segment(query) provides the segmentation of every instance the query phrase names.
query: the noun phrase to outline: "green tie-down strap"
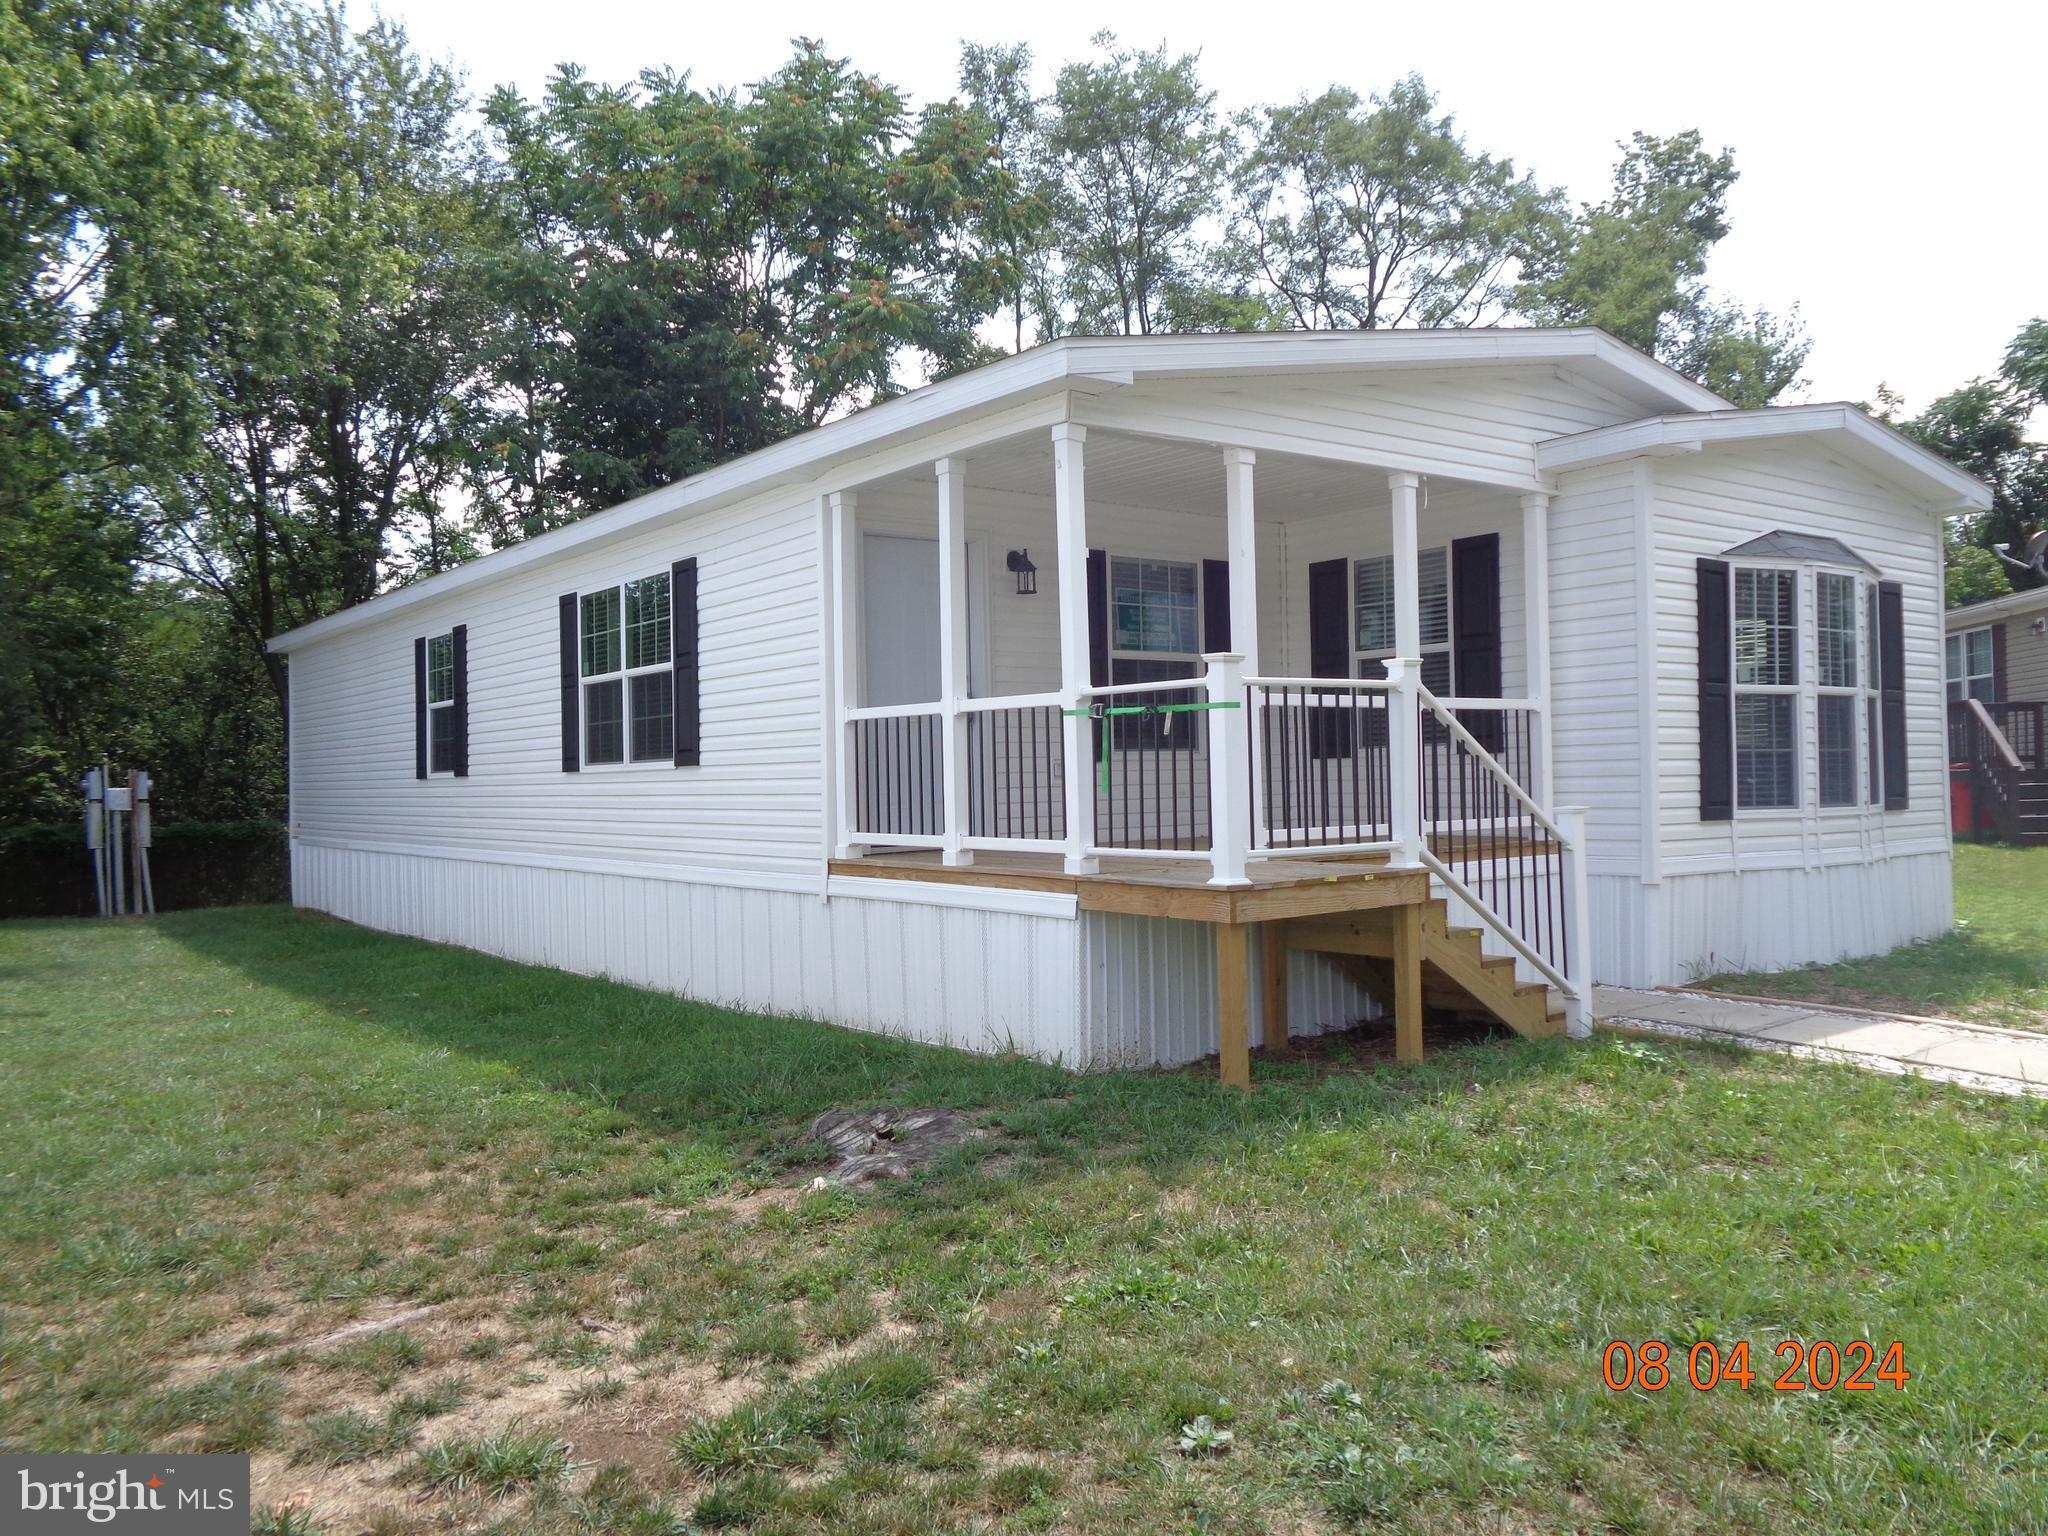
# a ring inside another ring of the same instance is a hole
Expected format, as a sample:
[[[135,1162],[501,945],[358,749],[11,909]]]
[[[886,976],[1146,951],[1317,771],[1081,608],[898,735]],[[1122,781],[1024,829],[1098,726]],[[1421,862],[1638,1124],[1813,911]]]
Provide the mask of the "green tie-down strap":
[[[1123,706],[1094,705],[1087,707],[1062,711],[1063,715],[1077,718],[1100,719],[1112,717],[1178,713],[1240,708],[1238,701],[1203,701],[1173,704],[1147,703]],[[1109,731],[1102,731],[1098,747],[1098,792],[1106,797],[1109,792],[1108,775]]]

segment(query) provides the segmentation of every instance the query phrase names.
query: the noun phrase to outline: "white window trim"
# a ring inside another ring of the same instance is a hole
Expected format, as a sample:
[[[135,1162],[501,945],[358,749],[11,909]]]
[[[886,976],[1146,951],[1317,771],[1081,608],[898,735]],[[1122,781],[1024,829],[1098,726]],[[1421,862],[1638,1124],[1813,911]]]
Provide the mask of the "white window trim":
[[[426,734],[428,779],[455,777],[454,764],[438,769],[434,764],[434,729],[436,712],[453,712],[455,691],[453,672],[454,662],[453,629],[426,638]],[[437,701],[432,698],[433,651],[436,644],[446,642],[449,649],[449,686],[447,698]]]
[[[1731,707],[1742,694],[1790,694],[1797,698],[1794,724],[1796,804],[1750,808],[1739,805],[1739,776],[1731,787],[1737,799],[1732,818],[1735,822],[1789,822],[1809,819],[1851,824],[1884,817],[1881,787],[1870,774],[1873,750],[1881,762],[1882,734],[1881,684],[1871,684],[1878,642],[1870,617],[1880,579],[1865,567],[1834,562],[1766,557],[1730,558],[1730,651]],[[1795,641],[1799,682],[1792,686],[1735,683],[1735,637],[1734,572],[1743,569],[1793,572],[1795,584]],[[1820,686],[1818,574],[1846,575],[1854,581],[1858,648],[1855,689]],[[1817,700],[1823,693],[1855,697],[1857,800],[1855,804],[1822,806],[1819,802],[1819,725]]]
[[[1207,616],[1204,607],[1202,558],[1106,549],[1104,553],[1109,647],[1107,654],[1110,670],[1110,686],[1115,687],[1115,662],[1121,660],[1165,661],[1169,662],[1188,661],[1193,665],[1191,680],[1199,682],[1203,675],[1202,642]],[[1196,644],[1192,652],[1123,649],[1117,646],[1115,567],[1118,560],[1187,567],[1192,569],[1194,577]]]
[[[1951,632],[1944,637],[1944,695],[1946,702],[1953,703],[1979,696],[1970,692],[1969,683],[1979,678],[1990,685],[1995,695],[1996,675],[1996,642],[1991,624]],[[1986,670],[1980,673],[1969,670],[1969,639],[1980,634],[1986,637]],[[1964,669],[1959,673],[1950,671],[1948,652],[1949,644],[1957,645]],[[1951,692],[1959,683],[1961,687],[1961,693]]]
[[[1811,646],[1813,664],[1809,672],[1814,751],[1813,799],[1817,813],[1827,817],[1858,816],[1870,805],[1872,787],[1868,782],[1867,700],[1870,696],[1867,646],[1874,645],[1876,636],[1867,634],[1867,593],[1875,587],[1866,574],[1843,566],[1815,565],[1805,576],[1813,588],[1813,616]],[[1819,591],[1822,576],[1847,578],[1850,584],[1853,685],[1828,685],[1822,681],[1820,645],[1822,612]],[[1851,700],[1851,798],[1847,803],[1827,804],[1821,799],[1821,743],[1819,698],[1844,697]]]
[[[1445,581],[1445,622],[1444,639],[1441,643],[1419,645],[1419,659],[1438,653],[1445,654],[1451,676],[1448,686],[1454,697],[1456,687],[1454,646],[1456,633],[1455,595],[1450,544],[1423,547],[1418,550],[1418,587],[1420,562],[1426,557],[1440,553],[1444,561]],[[1396,647],[1372,650],[1358,649],[1358,566],[1366,560],[1392,560],[1392,555],[1367,555],[1353,557],[1347,561],[1347,622],[1352,651],[1352,676],[1367,677],[1362,668],[1364,663],[1371,661],[1383,662],[1399,655]],[[1384,667],[1371,676],[1384,677]]]
[[[626,668],[626,586],[657,577],[668,579],[672,573],[663,570],[581,590],[577,593],[578,745],[579,763],[582,771],[607,772],[673,765],[673,750],[667,757],[633,758],[632,750],[631,678],[674,671],[674,591],[669,592],[668,634],[661,663],[634,668]],[[617,595],[619,618],[619,667],[603,673],[583,675],[584,599],[610,590]],[[590,685],[616,680],[620,683],[622,755],[619,761],[592,761],[589,756],[589,733],[587,689]],[[674,704],[671,691],[672,734]]]

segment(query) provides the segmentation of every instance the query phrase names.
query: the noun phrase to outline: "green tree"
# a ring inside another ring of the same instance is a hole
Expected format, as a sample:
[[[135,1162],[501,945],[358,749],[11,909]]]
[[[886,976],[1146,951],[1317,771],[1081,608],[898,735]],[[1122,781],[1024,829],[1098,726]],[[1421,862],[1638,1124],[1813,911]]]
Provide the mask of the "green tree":
[[[2017,335],[1997,376],[1978,379],[1939,398],[1917,417],[1895,423],[1899,429],[1983,481],[1992,489],[1993,505],[1987,512],[1952,521],[1950,604],[2040,586],[2040,577],[2000,560],[1990,551],[2002,543],[2017,553],[2033,532],[2048,527],[2048,444],[2032,437],[2033,423],[2044,403],[2040,392],[2048,346],[2048,325],[2034,320]],[[1880,415],[1889,422],[1896,413],[1897,398],[1880,390]],[[1986,591],[1995,576],[1997,588]]]
[[[1011,178],[1010,196],[991,199],[979,219],[978,237],[1007,260],[1011,279],[1007,301],[1011,319],[1013,352],[1024,350],[1027,319],[1055,311],[1052,266],[1055,194],[1046,165],[1040,104],[1030,88],[1032,56],[1028,46],[962,44],[959,85],[988,145]]]
[[[1518,299],[1521,310],[1542,324],[1597,325],[1747,407],[1765,405],[1795,383],[1809,348],[1796,314],[1780,318],[1760,309],[1753,312],[1714,298],[1704,283],[1709,254],[1728,232],[1727,195],[1737,175],[1731,151],[1709,154],[1695,129],[1664,138],[1637,132],[1623,148],[1609,199],[1582,208],[1576,219],[1548,230],[1527,261]]]
[[[239,5],[213,0],[16,0],[0,7],[0,819],[72,815],[74,774],[108,746],[102,700],[119,675],[119,647],[137,613],[132,591],[143,544],[131,486],[179,442],[178,366],[186,336],[143,324],[122,304],[140,265],[218,202],[212,147],[240,73]]]
[[[1015,291],[1014,260],[975,237],[1017,191],[974,108],[947,103],[912,118],[900,93],[806,40],[781,71],[743,92],[701,92],[684,75],[649,71],[632,87],[602,87],[565,68],[536,105],[500,90],[485,111],[504,158],[496,205],[524,249],[498,262],[499,299],[511,322],[496,374],[512,405],[482,437],[490,457],[479,485],[497,517],[546,523],[660,485],[900,390],[906,366],[941,373],[984,358],[974,327]]]
[[[1197,56],[1126,48],[1107,30],[1092,39],[1102,58],[1063,66],[1043,110],[1043,142],[1047,177],[1058,228],[1060,309],[1040,317],[1048,334],[1063,329],[1112,334],[1148,334],[1163,327],[1171,299],[1201,286],[1208,259],[1199,226],[1218,206],[1225,164],[1225,137],[1214,110],[1214,94],[1200,81]]]
[[[1520,263],[1531,249],[1564,225],[1561,197],[1516,174],[1511,163],[1471,149],[1419,77],[1409,76],[1369,102],[1343,86],[1289,106],[1263,108],[1239,120],[1247,145],[1233,175],[1232,251],[1236,268],[1275,294],[1290,324],[1305,329],[1472,325],[1500,318],[1510,309]]]
[[[477,249],[490,235],[473,193],[478,149],[460,128],[466,100],[450,68],[420,61],[401,28],[381,20],[359,34],[332,10],[272,12],[252,39],[252,72],[220,154],[234,218],[183,232],[183,244],[142,271],[131,300],[153,323],[198,338],[185,361],[185,384],[200,412],[196,447],[147,484],[154,560],[217,597],[263,665],[280,708],[286,695],[283,665],[261,647],[274,634],[376,596],[402,569],[447,563],[435,530],[461,454],[461,432],[486,384],[480,365],[493,314],[481,299]]]

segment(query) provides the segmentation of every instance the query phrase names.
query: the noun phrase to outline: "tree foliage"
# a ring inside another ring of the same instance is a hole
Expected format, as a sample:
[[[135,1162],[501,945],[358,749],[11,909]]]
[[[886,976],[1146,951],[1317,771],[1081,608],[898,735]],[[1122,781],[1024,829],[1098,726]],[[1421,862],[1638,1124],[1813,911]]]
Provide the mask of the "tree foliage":
[[[1269,291],[1294,328],[1481,325],[1510,313],[1518,267],[1538,245],[1554,243],[1562,224],[1561,200],[1503,161],[1471,148],[1417,75],[1366,101],[1346,87],[1333,87],[1316,98],[1246,114],[1239,122],[1247,146],[1234,171],[1229,255],[1237,270]]]
[[[400,26],[294,0],[14,0],[0,6],[0,773],[0,819],[68,814],[75,771],[104,755],[145,762],[181,815],[266,816],[280,807],[285,667],[263,645],[276,634],[986,359],[1058,334],[1549,322],[1603,325],[1739,402],[1764,403],[1794,384],[1806,347],[1796,318],[1746,310],[1705,286],[1735,167],[1690,133],[1626,143],[1609,199],[1580,209],[1468,138],[1416,76],[1369,96],[1343,86],[1222,121],[1196,55],[1128,46],[1107,31],[1043,80],[1024,46],[965,45],[955,99],[923,105],[812,40],[761,81],[719,89],[666,69],[608,85],[565,65],[533,101],[502,89],[476,109],[452,66],[421,59]],[[1980,544],[2037,516],[2041,465],[2023,424],[2048,372],[2048,326],[2034,322],[1994,380],[1957,392],[1911,428],[2000,484],[2000,511],[1966,534]]]

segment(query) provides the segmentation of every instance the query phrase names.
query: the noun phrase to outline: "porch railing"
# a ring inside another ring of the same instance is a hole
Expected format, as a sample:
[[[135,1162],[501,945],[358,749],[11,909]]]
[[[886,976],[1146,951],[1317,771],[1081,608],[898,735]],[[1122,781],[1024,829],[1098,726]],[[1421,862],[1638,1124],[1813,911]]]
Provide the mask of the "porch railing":
[[[979,849],[1059,851],[1077,871],[1101,856],[1136,854],[1207,862],[1213,885],[1245,885],[1247,859],[1382,853],[1393,868],[1422,868],[1566,998],[1571,1033],[1591,1028],[1584,811],[1545,808],[1536,774],[1545,719],[1537,701],[1437,696],[1421,684],[1419,661],[1389,661],[1386,679],[1245,678],[1238,656],[1216,655],[1202,677],[1090,688],[1072,700],[1050,694],[847,710],[849,844],[946,848],[949,863]],[[957,797],[948,793],[948,731],[963,728],[964,758]]]

